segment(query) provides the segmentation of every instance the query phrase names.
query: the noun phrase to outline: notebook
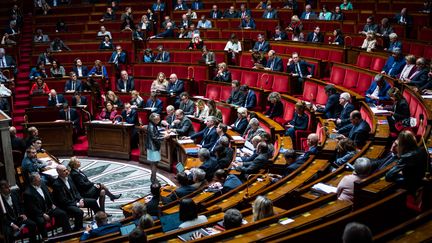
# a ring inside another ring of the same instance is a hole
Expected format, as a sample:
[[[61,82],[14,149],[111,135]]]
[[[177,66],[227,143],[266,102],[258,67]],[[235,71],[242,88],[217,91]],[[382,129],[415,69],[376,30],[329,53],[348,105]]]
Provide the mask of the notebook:
[[[191,240],[191,236],[196,232],[199,232],[204,236],[202,237],[207,236],[210,234],[207,231],[201,228],[200,229],[189,232],[184,234],[178,235],[178,238],[185,242],[188,241],[194,240],[192,238]]]
[[[160,220],[162,228],[162,231],[165,232],[171,231],[177,229],[180,224],[182,223],[179,218],[179,212],[175,213],[161,216],[160,219]]]
[[[129,235],[136,227],[136,225],[134,224],[128,224],[130,225],[126,225],[120,228],[120,232],[122,236],[125,235]]]

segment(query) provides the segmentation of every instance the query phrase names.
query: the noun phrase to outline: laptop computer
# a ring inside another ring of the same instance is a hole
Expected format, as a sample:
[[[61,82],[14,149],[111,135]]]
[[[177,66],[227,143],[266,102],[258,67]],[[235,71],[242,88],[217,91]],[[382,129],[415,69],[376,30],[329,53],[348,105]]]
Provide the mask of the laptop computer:
[[[132,223],[133,224],[130,224],[123,226],[120,228],[120,232],[122,236],[127,235],[129,235],[136,227],[136,225]]]
[[[178,227],[182,222],[179,218],[179,212],[176,213],[170,214],[161,216],[160,219],[161,224],[163,233],[164,232],[168,232],[169,231],[176,230]]]

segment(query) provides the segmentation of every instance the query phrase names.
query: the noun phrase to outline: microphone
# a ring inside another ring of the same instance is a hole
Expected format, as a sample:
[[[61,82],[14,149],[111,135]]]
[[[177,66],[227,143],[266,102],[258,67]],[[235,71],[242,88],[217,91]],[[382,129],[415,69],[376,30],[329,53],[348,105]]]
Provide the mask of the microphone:
[[[82,109],[83,112],[87,114],[90,122],[92,121],[91,117],[91,113],[88,111],[84,109]]]
[[[268,174],[249,174],[247,178],[246,185],[246,192],[244,196],[245,199],[248,199],[249,197],[249,190],[248,192],[249,184],[249,180],[251,176],[262,176],[264,177]]]
[[[422,124],[423,124],[424,118],[424,114],[422,113],[419,115],[419,119]]]

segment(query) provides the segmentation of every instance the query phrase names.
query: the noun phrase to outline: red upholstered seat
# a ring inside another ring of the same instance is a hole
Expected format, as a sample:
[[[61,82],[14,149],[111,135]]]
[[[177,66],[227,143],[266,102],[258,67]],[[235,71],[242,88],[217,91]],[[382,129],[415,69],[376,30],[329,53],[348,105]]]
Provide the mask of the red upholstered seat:
[[[195,132],[199,132],[201,129],[202,123],[197,121],[198,120],[193,119],[192,121],[192,125],[194,129]]]
[[[303,90],[302,100],[309,101],[307,102],[315,103],[317,96],[317,84],[309,81],[305,81],[304,85]]]
[[[234,69],[229,71],[231,72],[231,74],[232,80],[236,80],[241,81],[242,85],[244,83],[242,79],[242,70]]]
[[[249,86],[256,87],[257,85],[257,81],[259,77],[261,74],[259,72],[249,71],[244,71],[242,72],[241,83],[244,84],[242,83],[246,84],[251,83],[249,84],[253,84]]]
[[[409,53],[415,55],[416,57],[420,57],[423,56],[424,48],[424,46],[420,44],[415,43],[411,43],[410,49]]]
[[[207,84],[206,91],[206,95],[205,97],[212,100],[220,100],[220,93],[221,91],[220,86],[213,84]]]
[[[291,88],[290,79],[286,76],[278,75],[274,75],[273,80],[272,92],[273,91],[283,93],[289,93],[291,92]]]
[[[206,37],[206,38],[211,39],[215,39],[220,38],[220,30],[207,30],[205,31]]]
[[[325,105],[327,102],[328,97],[326,93],[325,92],[325,86],[323,85],[317,85],[317,91],[316,95],[317,93],[316,102],[318,104]]]
[[[370,67],[372,60],[371,56],[360,53],[357,59],[357,61],[356,65],[359,67],[364,68],[366,69]]]
[[[230,97],[232,89],[231,86],[221,86],[220,96],[220,100],[224,100],[225,101]]]
[[[344,52],[340,50],[332,50],[334,51],[329,51],[328,61],[337,62],[343,62],[344,58]]]
[[[259,76],[259,81],[258,79],[256,87],[261,88],[267,90],[272,90],[274,79],[275,78],[280,78],[280,75],[270,75],[266,73],[263,73],[263,74]],[[284,78],[286,78],[285,76]]]
[[[315,53],[315,58],[323,60],[328,60],[329,55],[329,51],[324,49],[317,49]]]
[[[299,55],[305,57],[309,57],[313,58],[317,57],[315,55],[315,49],[309,48],[302,48],[301,50],[300,48],[300,52]]]
[[[284,109],[283,113],[283,117],[282,117],[281,121],[284,121],[280,124],[282,125],[292,120],[294,115],[295,105],[296,104],[287,101],[283,99],[281,99],[281,101],[283,104]]]
[[[246,54],[242,54],[239,59],[241,60],[239,60],[240,62],[240,66],[243,67],[249,68],[253,67],[253,63],[254,65],[251,55]]]
[[[230,107],[229,106],[217,105],[217,107],[220,111],[221,109],[223,123],[226,124],[232,124],[235,120],[236,118],[235,113],[236,115],[235,110],[234,110]]]
[[[264,129],[267,133],[271,134],[271,130],[267,125],[260,121],[259,124],[260,122],[260,127]]]
[[[254,90],[255,94],[256,94],[257,100],[256,107],[252,110],[257,111],[263,111],[265,104],[265,99],[263,91]]]
[[[356,88],[357,84],[358,77],[359,73],[357,71],[348,69],[347,68],[343,84],[341,85],[344,87],[352,90]]]
[[[360,109],[360,112],[362,117],[369,125],[372,130],[374,127],[372,115],[363,105]]]
[[[182,52],[181,53],[177,52],[172,52],[171,55],[172,61],[178,63],[191,63],[191,55],[190,53]]]
[[[337,85],[342,85],[345,77],[345,74],[346,70],[342,67],[337,66],[333,66],[331,71],[330,82]]]
[[[378,57],[374,57],[372,60],[370,67],[371,70],[376,71],[381,71],[385,64],[386,60],[385,58]]]
[[[357,81],[357,86],[355,90],[358,93],[362,95],[364,95],[368,88],[369,88],[373,78],[369,75],[364,73],[359,73]]]

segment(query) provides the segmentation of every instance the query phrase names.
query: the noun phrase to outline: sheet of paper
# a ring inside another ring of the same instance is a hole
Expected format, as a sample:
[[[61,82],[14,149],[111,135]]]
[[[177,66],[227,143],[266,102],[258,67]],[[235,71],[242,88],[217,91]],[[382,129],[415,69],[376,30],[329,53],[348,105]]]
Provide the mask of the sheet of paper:
[[[188,144],[193,143],[195,142],[191,139],[185,139],[181,140],[177,140],[178,143],[181,144]]]

